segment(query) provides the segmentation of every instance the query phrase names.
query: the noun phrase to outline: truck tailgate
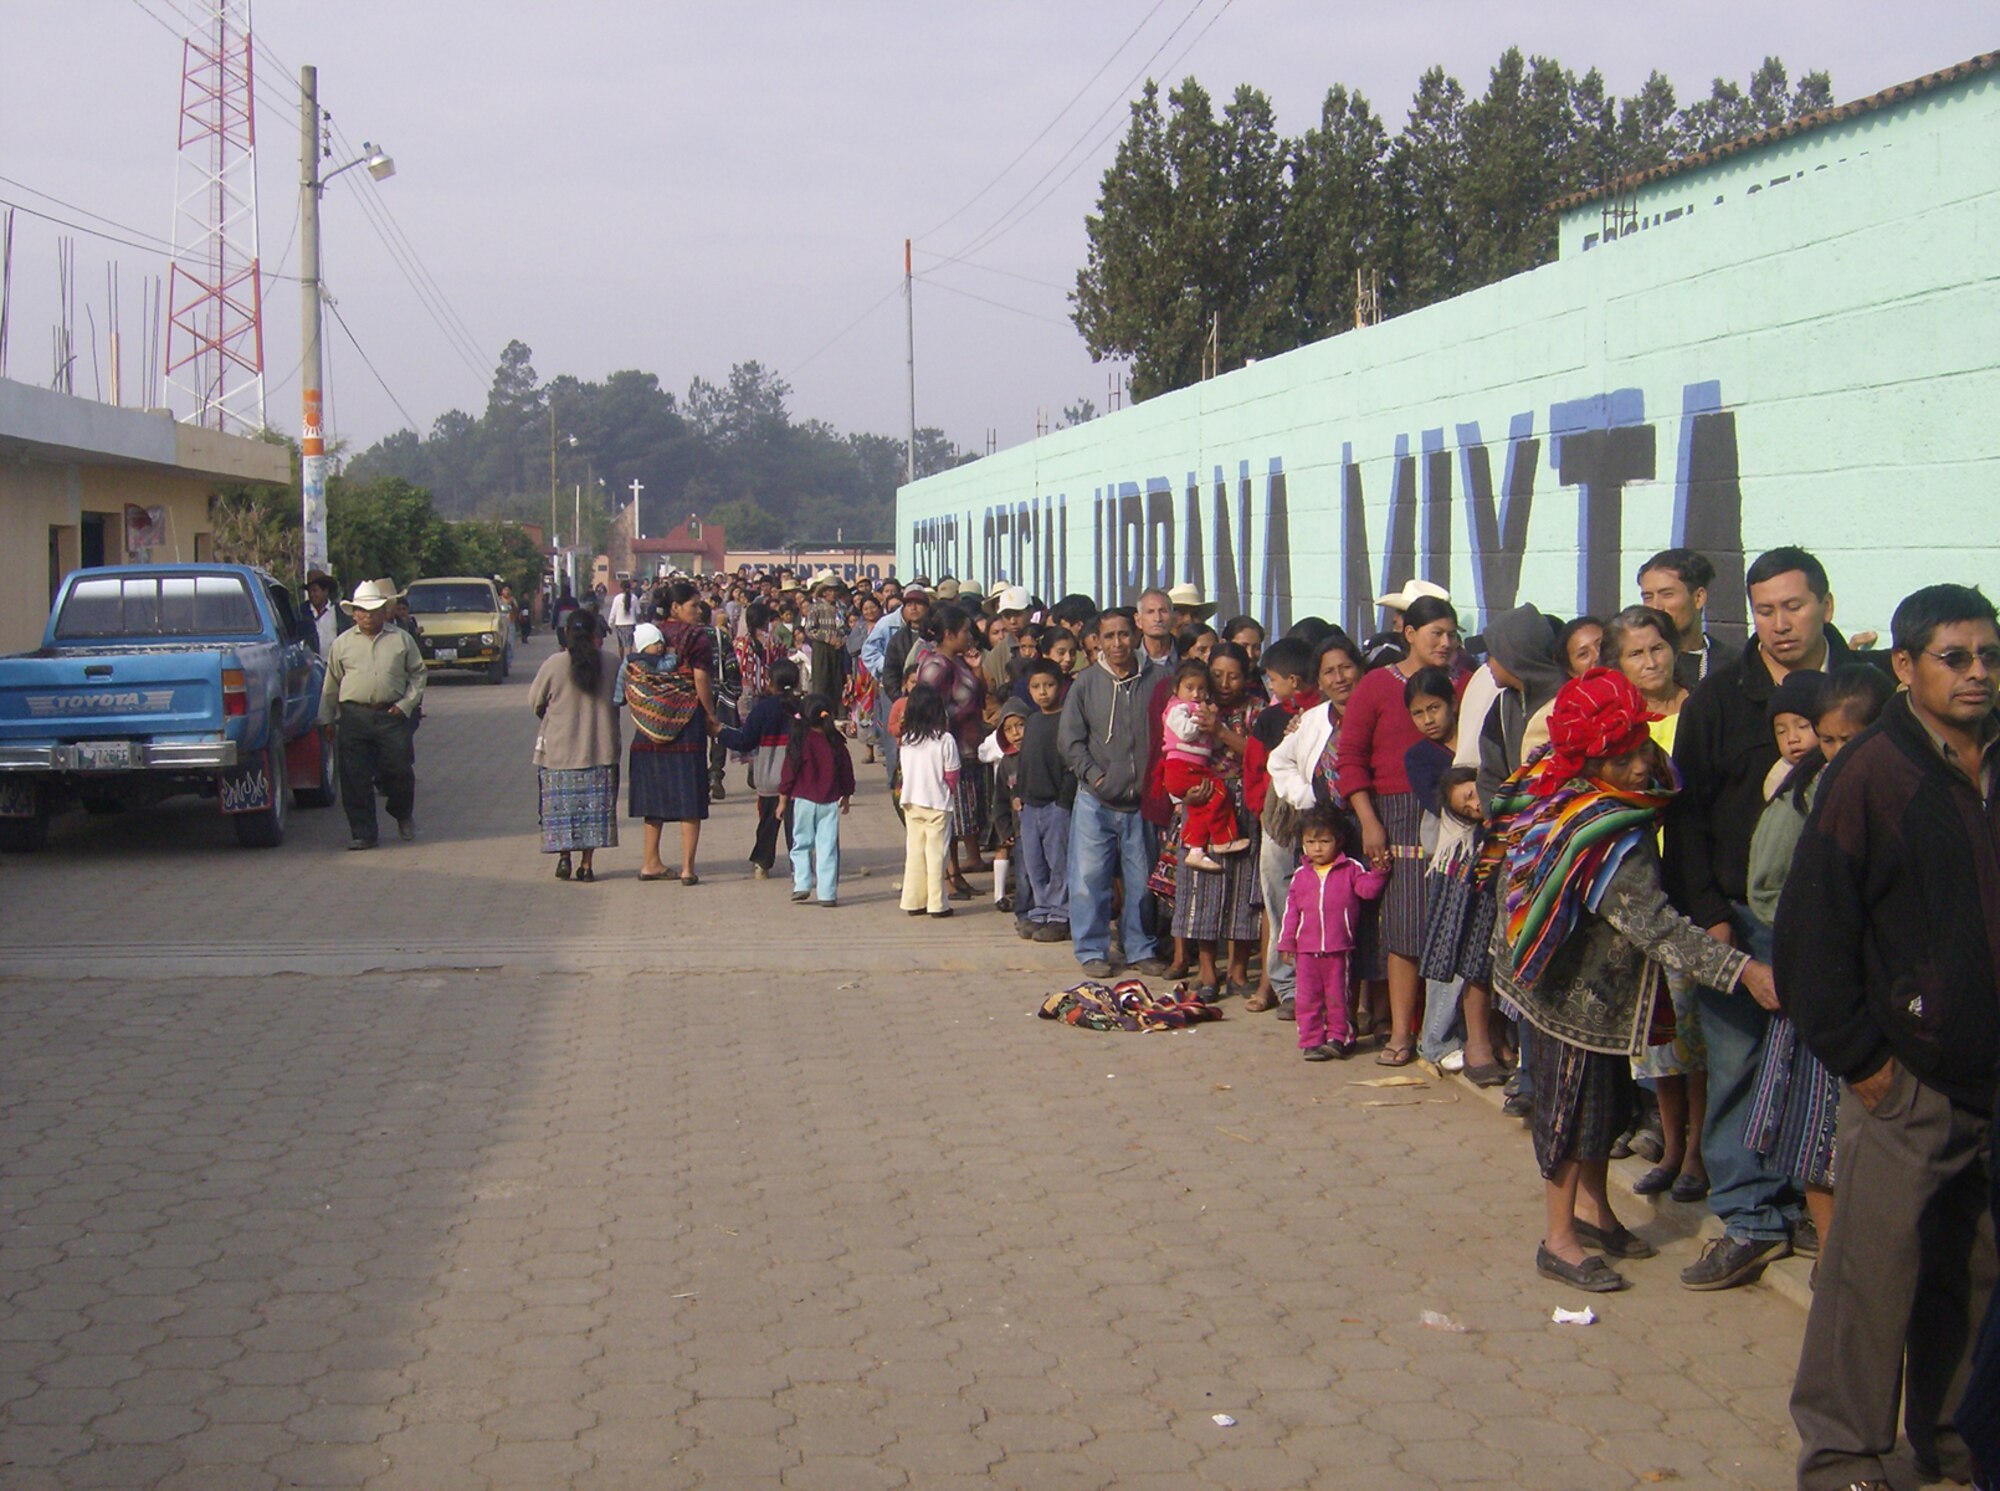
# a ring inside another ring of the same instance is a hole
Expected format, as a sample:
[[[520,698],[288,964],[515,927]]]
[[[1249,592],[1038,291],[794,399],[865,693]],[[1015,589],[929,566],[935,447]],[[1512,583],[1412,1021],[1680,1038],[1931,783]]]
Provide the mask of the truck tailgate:
[[[0,742],[132,739],[214,732],[222,727],[224,715],[221,691],[224,656],[211,646],[205,649],[92,650],[53,656],[17,656],[0,659]]]

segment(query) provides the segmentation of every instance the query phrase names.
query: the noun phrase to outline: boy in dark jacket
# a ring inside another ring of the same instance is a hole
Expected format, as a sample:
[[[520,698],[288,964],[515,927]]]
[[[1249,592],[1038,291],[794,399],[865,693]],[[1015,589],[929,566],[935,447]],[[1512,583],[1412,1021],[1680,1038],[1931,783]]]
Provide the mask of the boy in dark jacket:
[[[1927,1479],[1971,1480],[1974,1470],[1965,1441],[1951,1426],[1997,1271],[1989,1154],[2000,1025],[2000,639],[1994,606],[1974,588],[1937,584],[1908,596],[1894,614],[1894,671],[1907,690],[1827,768],[1778,905],[1775,975],[1783,1005],[1812,1051],[1848,1085],[1840,1107],[1834,1227],[1822,1258],[1791,1405],[1802,1443],[1798,1482],[1805,1489],[1888,1483],[1883,1465],[1894,1449],[1899,1406],[1916,1461]]]
[[[774,862],[779,828],[783,823],[788,849],[792,841],[789,817],[781,811],[781,779],[791,737],[792,724],[798,713],[800,676],[797,664],[787,658],[773,663],[768,674],[771,693],[758,700],[741,726],[722,728],[717,737],[728,749],[751,757],[751,781],[758,798],[758,824],[750,861],[755,867],[755,879],[766,879]]]
[[[1016,756],[1019,863],[1029,889],[1028,936],[1039,942],[1062,942],[1070,938],[1067,870],[1071,813],[1077,780],[1061,752],[1058,736],[1065,682],[1059,665],[1051,659],[1038,659],[1028,666],[1025,680],[1034,712],[1027,716],[1021,747]]]

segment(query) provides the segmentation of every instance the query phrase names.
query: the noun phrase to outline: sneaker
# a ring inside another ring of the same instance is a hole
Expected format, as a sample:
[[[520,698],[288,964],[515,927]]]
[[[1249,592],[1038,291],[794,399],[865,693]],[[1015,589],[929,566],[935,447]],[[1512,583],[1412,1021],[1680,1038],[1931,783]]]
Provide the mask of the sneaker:
[[[1165,958],[1154,956],[1142,960],[1131,966],[1134,972],[1151,977],[1159,977],[1167,975],[1170,965]]]
[[[398,820],[398,828],[399,838],[406,842],[414,841],[417,835],[416,826],[412,817],[406,817]]]
[[[1081,971],[1091,979],[1102,980],[1111,978],[1115,971],[1111,963],[1103,959],[1092,959],[1081,963]]]
[[[371,838],[351,837],[348,847],[350,851],[370,850],[376,847],[376,840]]]
[[[837,898],[832,898],[819,901],[817,904],[823,908],[835,908],[839,904]]]
[[[1330,1041],[1328,1044],[1333,1051],[1335,1059],[1344,1060],[1349,1059],[1357,1049],[1357,1044],[1352,1038]]]
[[[1023,921],[1016,921],[1016,935],[1023,940],[1037,940],[1038,929],[1034,923]]]
[[[795,903],[802,903],[807,901],[811,898],[811,894],[810,890],[794,890],[791,894],[791,900]]]
[[[1632,1131],[1629,1141],[1630,1153],[1638,1156],[1650,1163],[1657,1163],[1663,1158],[1665,1150],[1664,1139],[1657,1112],[1653,1112]]]
[[[1301,1055],[1305,1061],[1320,1062],[1338,1059],[1339,1054],[1333,1042],[1327,1042],[1320,1045],[1303,1049]]]
[[[1797,1255],[1816,1259],[1820,1256],[1821,1240],[1816,1225],[1810,1217],[1802,1217],[1793,1225],[1791,1233],[1791,1251]]]
[[[997,912],[1012,913],[1014,909],[1014,904],[1011,897],[1003,897],[994,903],[994,908]]]
[[[1033,940],[1040,943],[1057,943],[1068,942],[1071,936],[1068,924],[1063,922],[1046,922],[1035,928],[1033,934]]]
[[[1768,1263],[1788,1256],[1792,1251],[1790,1243],[1783,1239],[1759,1242],[1725,1235],[1708,1243],[1695,1263],[1680,1271],[1681,1283],[1688,1289],[1698,1291],[1722,1290],[1753,1282]]]
[[[1297,1017],[1294,1000],[1280,1000],[1276,1014],[1276,1018],[1281,1021],[1295,1022]]]

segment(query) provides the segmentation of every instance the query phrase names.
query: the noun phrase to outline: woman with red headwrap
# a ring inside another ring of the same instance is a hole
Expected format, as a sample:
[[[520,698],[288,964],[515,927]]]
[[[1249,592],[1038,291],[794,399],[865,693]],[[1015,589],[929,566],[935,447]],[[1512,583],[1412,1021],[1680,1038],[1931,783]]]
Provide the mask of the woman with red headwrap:
[[[1620,673],[1597,667],[1563,686],[1552,707],[1549,744],[1534,753],[1498,793],[1479,875],[1499,878],[1503,909],[1493,941],[1495,984],[1547,1039],[1533,1041],[1534,1144],[1545,1187],[1548,1226],[1536,1259],[1541,1275],[1593,1293],[1623,1289],[1627,1281],[1587,1244],[1619,1259],[1651,1257],[1656,1250],[1615,1219],[1605,1190],[1611,1144],[1630,1119],[1630,1058],[1644,1052],[1664,969],[1683,973],[1712,988],[1772,991],[1770,968],[1713,939],[1671,909],[1662,886],[1656,839],[1657,817],[1680,787],[1672,763],[1652,742],[1645,699]]]

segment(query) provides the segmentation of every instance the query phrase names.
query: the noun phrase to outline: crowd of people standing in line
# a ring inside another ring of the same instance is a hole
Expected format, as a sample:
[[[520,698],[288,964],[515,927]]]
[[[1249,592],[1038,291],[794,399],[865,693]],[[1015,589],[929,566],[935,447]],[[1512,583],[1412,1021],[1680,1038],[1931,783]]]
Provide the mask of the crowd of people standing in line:
[[[1305,1060],[1429,1061],[1478,1085],[1506,1086],[1508,1111],[1529,1121],[1546,1205],[1537,1272],[1589,1293],[1628,1288],[1626,1266],[1657,1251],[1613,1212],[1608,1162],[1631,1152],[1655,1162],[1634,1189],[1709,1204],[1723,1230],[1680,1275],[1690,1290],[1734,1288],[1793,1251],[1816,1255],[1814,1302],[1793,1400],[1807,1491],[1880,1485],[1900,1420],[1921,1466],[1962,1480],[2000,1464],[2000,1330],[1989,1318],[1996,1266],[1990,1139],[2000,1042],[2000,625],[1980,591],[1948,583],[1918,589],[1896,609],[1887,648],[1857,653],[1834,627],[1829,577],[1810,552],[1785,546],[1748,566],[1749,636],[1727,644],[1704,629],[1713,569],[1700,553],[1668,549],[1640,566],[1634,603],[1614,615],[1560,620],[1520,604],[1465,638],[1449,594],[1420,580],[1383,600],[1387,629],[1363,640],[1315,617],[1274,638],[1250,616],[1216,625],[1192,586],[1147,590],[1131,608],[952,581],[848,585],[833,574],[677,579],[636,601],[613,650],[590,612],[568,617],[535,685],[544,844],[562,875],[591,879],[591,851],[616,841],[621,761],[629,815],[645,822],[644,880],[675,876],[659,850],[665,824],[679,823],[682,884],[695,885],[700,827],[735,755],[759,804],[752,873],[768,876],[781,830],[791,843],[792,899],[838,905],[839,825],[854,792],[853,740],[884,773],[906,832],[903,911],[942,920],[978,901],[977,874],[1024,939],[1070,945],[1086,979],[1151,976],[1288,1021]],[[634,728],[621,758],[618,708]]]

